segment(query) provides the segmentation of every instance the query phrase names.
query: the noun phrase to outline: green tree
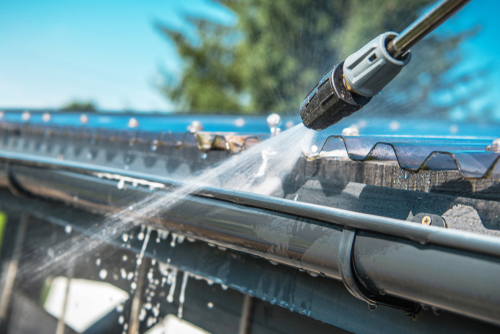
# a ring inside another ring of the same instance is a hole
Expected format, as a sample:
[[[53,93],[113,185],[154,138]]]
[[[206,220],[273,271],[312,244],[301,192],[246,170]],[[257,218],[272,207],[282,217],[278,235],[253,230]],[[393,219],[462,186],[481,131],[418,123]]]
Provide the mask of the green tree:
[[[88,112],[95,112],[97,111],[97,107],[94,101],[85,101],[75,100],[67,104],[60,109],[62,111],[67,111],[72,112],[70,111],[79,112],[83,111]]]
[[[296,112],[304,97],[328,69],[345,58],[381,33],[388,31],[399,32],[419,16],[424,9],[436,0],[297,0],[276,1],[259,0],[217,0],[237,16],[236,26],[221,25],[207,19],[190,17],[185,18],[196,28],[197,39],[162,25],[156,25],[162,34],[173,41],[184,64],[179,78],[168,74],[162,91],[182,110],[194,113],[243,113]],[[407,112],[426,112],[433,116],[447,112],[448,108],[432,104],[433,93],[453,89],[453,80],[444,80],[444,76],[460,59],[459,44],[467,36],[467,32],[460,33],[433,34],[414,48],[414,60],[404,69],[405,73],[401,75],[374,99],[374,107],[383,107],[384,114],[401,113],[402,107]]]

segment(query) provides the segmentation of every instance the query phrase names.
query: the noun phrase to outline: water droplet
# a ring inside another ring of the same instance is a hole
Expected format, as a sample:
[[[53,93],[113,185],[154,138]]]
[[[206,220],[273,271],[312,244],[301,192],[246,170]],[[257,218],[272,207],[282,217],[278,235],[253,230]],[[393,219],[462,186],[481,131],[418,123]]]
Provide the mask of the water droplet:
[[[142,307],[139,315],[139,321],[141,321],[142,322],[145,318],[147,314],[146,310],[143,308]]]
[[[175,247],[176,241],[178,235],[174,233],[172,233],[172,240],[170,244],[171,247]]]
[[[223,290],[227,290],[228,288],[228,286],[223,284],[221,286]]]
[[[123,255],[122,260],[123,262],[124,260],[124,262],[128,260],[128,259],[127,255]]]
[[[143,307],[147,310],[151,310],[152,306],[151,303],[145,303]]]
[[[125,183],[124,179],[120,179],[120,180],[117,185],[117,188],[120,189],[124,189]]]
[[[310,275],[310,276],[315,277],[319,276],[319,274],[315,272],[309,271],[306,272]]]
[[[134,273],[133,272],[129,272],[127,276],[127,280],[130,280],[128,281],[132,280],[133,276],[134,278]]]
[[[400,123],[396,121],[394,121],[389,124],[389,128],[394,131],[397,131],[400,127]]]
[[[102,259],[98,258],[96,260],[96,265],[99,266],[100,266],[101,262],[101,260]]]
[[[72,231],[72,227],[70,225],[66,225],[65,228],[65,232],[66,234],[70,234]]]
[[[52,258],[55,256],[55,251],[51,248],[49,248],[47,252],[48,256]]]
[[[147,320],[147,327],[150,327],[156,323],[156,318],[152,317],[149,317]]]
[[[210,309],[214,308],[213,307],[213,303],[212,302],[208,302],[207,307]]]
[[[157,308],[156,306],[152,308],[152,312],[155,317],[158,317],[160,312],[158,306]]]
[[[127,273],[125,269],[123,267],[122,269],[121,267],[120,272],[122,279],[126,279],[127,277]]]
[[[120,315],[118,321],[118,322],[120,325],[124,324],[125,320],[124,316],[122,315]]]
[[[201,156],[201,159],[206,159],[207,158],[207,154],[205,153],[204,152]]]
[[[132,282],[131,285],[131,289],[134,290],[136,289],[137,285],[135,282]]]
[[[127,234],[123,234],[122,236],[122,240],[125,242],[127,242],[129,238],[129,235]]]
[[[101,269],[100,273],[99,271],[99,276],[101,279],[105,279],[107,276],[107,270],[105,269]]]
[[[119,313],[123,312],[124,308],[123,304],[121,304],[116,307],[116,311]]]
[[[273,265],[278,265],[278,262],[270,260],[268,261]]]
[[[167,278],[167,284],[171,285],[170,286],[170,290],[166,300],[167,300],[168,303],[172,303],[173,301],[173,296],[175,289],[176,285],[177,269],[173,268],[173,269],[169,274]]]
[[[139,124],[138,120],[134,118],[130,118],[128,122],[128,127],[133,128],[135,128],[139,126]]]
[[[144,234],[142,231],[140,234],[139,232],[138,239],[139,240],[143,240],[144,238]]]
[[[189,276],[190,276],[190,273],[186,271],[184,271],[183,278],[180,295],[179,297],[179,301],[178,318],[181,319],[183,318],[183,307],[185,299],[185,293]]]

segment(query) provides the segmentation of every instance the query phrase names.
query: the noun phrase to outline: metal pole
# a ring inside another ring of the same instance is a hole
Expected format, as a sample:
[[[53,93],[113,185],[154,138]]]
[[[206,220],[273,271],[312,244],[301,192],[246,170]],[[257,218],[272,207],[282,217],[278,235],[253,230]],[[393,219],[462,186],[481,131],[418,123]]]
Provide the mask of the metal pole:
[[[454,14],[461,8],[471,0],[442,0],[427,11],[390,42],[387,48],[388,52],[395,58],[396,58],[405,53],[413,46]]]

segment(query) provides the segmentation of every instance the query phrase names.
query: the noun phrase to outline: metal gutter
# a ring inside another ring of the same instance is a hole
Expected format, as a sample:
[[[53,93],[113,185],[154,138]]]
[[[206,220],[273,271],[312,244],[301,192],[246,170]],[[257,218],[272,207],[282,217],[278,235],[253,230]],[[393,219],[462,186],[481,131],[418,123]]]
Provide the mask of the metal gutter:
[[[202,241],[177,243],[174,248],[170,246],[172,240],[171,236],[159,242],[154,241],[158,236],[158,232],[152,231],[150,241],[145,253],[146,257],[194,274],[214,282],[251,295],[266,302],[256,302],[261,305],[272,304],[283,306],[286,315],[293,307],[293,313],[288,317],[302,319],[298,314],[304,314],[312,318],[344,329],[352,333],[366,334],[381,333],[422,333],[437,334],[448,333],[463,334],[473,332],[498,333],[497,326],[449,312],[444,312],[438,317],[430,310],[420,312],[416,322],[412,321],[399,310],[384,307],[372,312],[361,302],[350,294],[341,281],[320,277],[313,277],[292,267],[272,265],[268,260],[228,249],[221,250]],[[88,226],[103,219],[99,215],[68,206],[61,202],[19,198],[0,188],[0,209],[13,217],[20,212],[29,213],[38,228],[64,229],[70,225],[75,237],[82,233],[93,238],[100,236],[92,234]],[[135,237],[125,245],[120,235],[113,241],[103,240],[110,247],[117,246],[123,248],[124,253],[130,251],[140,254],[143,244]],[[128,232],[136,236],[140,233],[141,228],[137,227]],[[174,305],[171,312],[177,311]],[[218,287],[211,286],[210,290]]]
[[[500,239],[492,237],[420,225],[399,220],[257,195],[213,188],[197,191],[196,196],[188,196],[178,205],[150,220],[153,227],[163,228],[225,247],[263,257],[271,261],[288,265],[317,274],[337,279],[343,278],[339,268],[341,244],[344,229],[357,230],[352,249],[352,264],[362,284],[379,295],[387,295],[426,304],[500,325],[500,285],[497,279],[500,274]],[[169,190],[180,185],[172,180],[133,172],[74,163],[10,152],[0,152],[1,159],[9,165],[9,173],[0,174],[0,184],[14,186],[34,195],[63,201],[82,208],[103,213],[116,211],[120,207],[133,203],[135,199],[146,196],[152,192],[147,185],[150,181]],[[119,178],[138,179],[138,186],[120,190],[116,186]]]
[[[400,237],[423,244],[431,244],[500,258],[500,242],[499,238],[453,230],[437,228],[432,226],[424,226],[397,219],[389,218],[311,204],[255,194],[210,187],[206,187],[195,191],[196,195],[214,198],[242,205],[256,207],[307,218],[311,218],[340,226],[385,234]],[[54,169],[101,177],[115,180],[115,185],[123,178],[127,178],[145,181],[145,184],[155,183],[157,188],[161,184],[167,189],[179,188],[186,183],[168,178],[139,172],[56,159],[21,153],[0,151],[0,162]],[[36,184],[41,181],[30,180]],[[33,169],[27,174],[34,173]],[[0,184],[3,179],[0,175]],[[83,186],[80,182],[77,186]],[[3,182],[7,181],[4,176]]]

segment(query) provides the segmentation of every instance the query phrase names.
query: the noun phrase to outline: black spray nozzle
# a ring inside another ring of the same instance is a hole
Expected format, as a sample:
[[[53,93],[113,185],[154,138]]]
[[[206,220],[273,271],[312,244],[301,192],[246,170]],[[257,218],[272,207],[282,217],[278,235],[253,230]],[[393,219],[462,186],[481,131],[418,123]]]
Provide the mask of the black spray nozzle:
[[[305,126],[318,131],[325,129],[362,108],[390,82],[397,76],[404,66],[408,64],[411,59],[410,47],[414,45],[455,13],[470,0],[442,0],[431,8],[400,34],[389,32],[380,35],[371,41],[358,51],[326,73],[321,80],[300,105],[300,115]]]
[[[318,84],[303,101],[300,108],[300,115],[305,126],[315,130],[320,131],[338,122],[343,118],[350,115],[360,109],[370,101],[372,97],[364,97],[349,90],[344,83],[343,70],[343,61],[326,73]]]

